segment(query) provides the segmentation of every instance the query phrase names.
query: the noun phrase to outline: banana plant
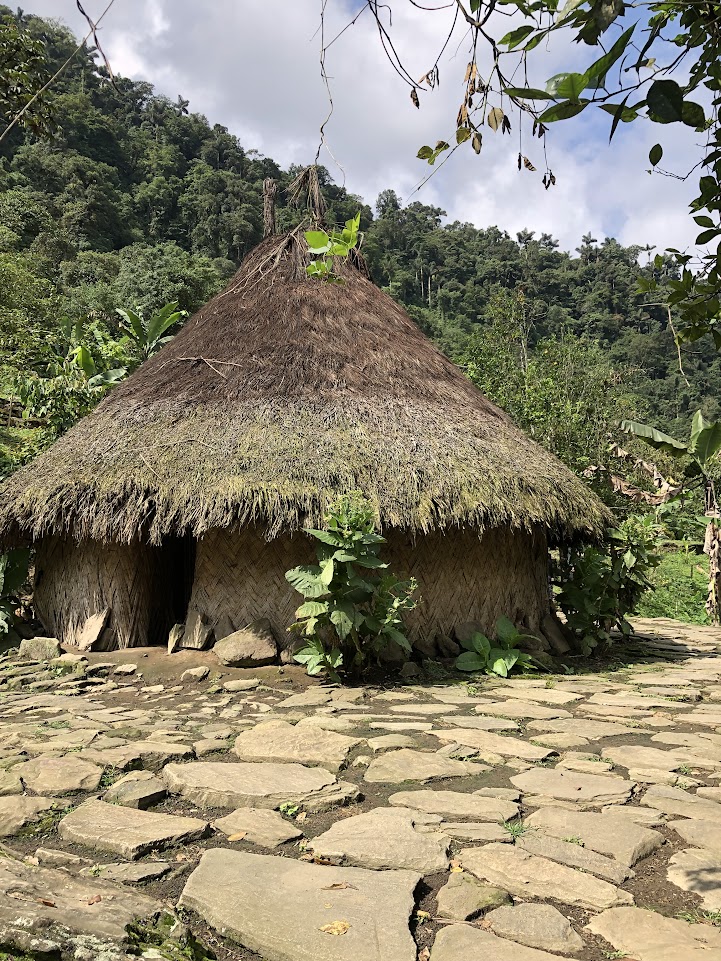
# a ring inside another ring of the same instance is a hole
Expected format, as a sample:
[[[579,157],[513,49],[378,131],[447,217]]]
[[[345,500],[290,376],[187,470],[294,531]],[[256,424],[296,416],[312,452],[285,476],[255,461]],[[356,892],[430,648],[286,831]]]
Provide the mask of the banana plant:
[[[721,421],[712,422],[705,419],[699,409],[693,416],[689,441],[684,443],[650,426],[627,420],[621,421],[621,429],[638,438],[646,444],[675,458],[688,457],[688,462],[684,469],[684,480],[692,484],[697,478],[704,490],[705,502],[705,515],[708,519],[704,543],[704,552],[709,555],[709,588],[706,609],[713,623],[721,622],[721,515],[710,470],[711,463],[721,448]]]
[[[172,335],[164,336],[166,332],[176,323],[188,316],[187,310],[178,310],[178,301],[167,304],[147,319],[140,310],[118,309],[117,313],[122,318],[125,331],[135,347],[137,353],[142,361],[148,359],[172,339]]]

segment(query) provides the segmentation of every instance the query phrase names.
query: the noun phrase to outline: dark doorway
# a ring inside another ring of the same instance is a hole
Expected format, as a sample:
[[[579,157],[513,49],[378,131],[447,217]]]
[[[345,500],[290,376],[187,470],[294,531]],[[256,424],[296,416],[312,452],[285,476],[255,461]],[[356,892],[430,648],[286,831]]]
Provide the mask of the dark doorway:
[[[158,561],[159,567],[157,580],[158,596],[153,610],[151,638],[151,643],[166,644],[171,626],[177,623],[183,623],[186,618],[193,586],[196,552],[196,541],[192,536],[166,537],[158,551]]]

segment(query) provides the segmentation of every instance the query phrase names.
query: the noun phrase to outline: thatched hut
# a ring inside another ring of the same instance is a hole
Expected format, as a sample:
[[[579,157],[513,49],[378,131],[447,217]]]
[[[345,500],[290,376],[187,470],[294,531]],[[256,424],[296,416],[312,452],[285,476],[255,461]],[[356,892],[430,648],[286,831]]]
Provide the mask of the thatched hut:
[[[325,507],[338,493],[361,489],[376,506],[380,527],[389,540],[384,555],[397,575],[412,574],[419,581],[421,602],[409,619],[410,636],[420,640],[449,634],[462,622],[477,621],[490,630],[500,614],[537,631],[549,608],[547,573],[548,542],[596,533],[608,522],[605,508],[572,472],[523,433],[432,345],[399,305],[373,285],[359,256],[336,267],[344,282],[333,285],[305,275],[309,255],[301,232],[267,238],[245,261],[229,286],[186,322],[179,334],[33,463],[10,477],[0,491],[0,535],[8,542],[37,544],[35,599],[38,614],[49,632],[71,644],[88,619],[109,611],[104,645],[126,647],[166,641],[170,626],[196,611],[210,627],[238,628],[267,617],[281,646],[288,646],[287,630],[299,600],[283,577],[288,568],[313,560],[313,546],[300,527],[320,524]]]

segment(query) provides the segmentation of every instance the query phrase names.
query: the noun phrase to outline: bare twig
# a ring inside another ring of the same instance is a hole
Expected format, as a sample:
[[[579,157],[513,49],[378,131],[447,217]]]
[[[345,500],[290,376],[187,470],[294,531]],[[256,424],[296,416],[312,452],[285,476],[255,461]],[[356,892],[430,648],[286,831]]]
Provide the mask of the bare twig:
[[[674,326],[672,319],[671,306],[666,303],[652,303],[650,304],[643,304],[644,307],[651,306],[665,307],[667,311],[669,326],[673,334],[675,344],[677,351],[679,372],[682,376],[687,387],[691,387],[683,367],[680,343],[677,332]]]

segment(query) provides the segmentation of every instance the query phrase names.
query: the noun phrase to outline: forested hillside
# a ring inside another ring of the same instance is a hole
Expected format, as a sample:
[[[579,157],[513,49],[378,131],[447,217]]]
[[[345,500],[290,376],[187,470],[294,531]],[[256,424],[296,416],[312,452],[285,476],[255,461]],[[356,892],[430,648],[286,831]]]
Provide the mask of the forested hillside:
[[[218,291],[262,234],[262,180],[270,175],[279,181],[279,227],[284,228],[299,218],[287,205],[284,190],[294,175],[192,110],[189,101],[156,95],[151,85],[118,77],[112,84],[89,50],[77,56],[55,86],[52,101],[55,129],[50,140],[14,131],[0,144],[0,358],[3,396],[38,396],[26,385],[59,377],[78,338],[88,345],[98,371],[126,363],[127,346],[117,308],[137,308],[150,313],[172,300],[191,313]],[[682,433],[697,406],[712,418],[721,414],[721,363],[712,346],[700,341],[685,351],[682,374],[664,306],[645,305],[636,285],[646,254],[610,239],[580,238],[576,252],[565,254],[551,236],[523,232],[514,237],[497,228],[445,222],[443,210],[415,201],[405,204],[389,189],[379,196],[374,208],[326,179],[329,222],[341,222],[362,210],[363,248],[376,282],[402,303],[440,346],[529,430],[578,470],[604,457],[613,418],[627,414]],[[54,65],[71,55],[77,41],[66,29],[23,14],[24,28],[45,41]],[[10,459],[17,463],[32,452],[21,447]],[[69,411],[69,420],[83,411],[85,401]],[[45,408],[35,403],[39,424]]]

